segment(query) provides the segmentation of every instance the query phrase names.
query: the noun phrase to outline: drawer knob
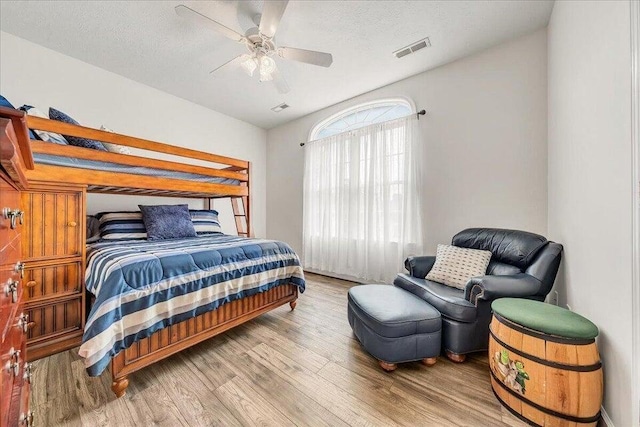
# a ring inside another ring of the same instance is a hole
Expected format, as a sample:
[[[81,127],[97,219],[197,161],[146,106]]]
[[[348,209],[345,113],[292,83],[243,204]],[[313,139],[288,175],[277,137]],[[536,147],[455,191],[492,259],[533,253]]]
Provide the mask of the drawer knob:
[[[16,229],[16,224],[19,220],[19,224],[21,225],[23,224],[24,212],[19,209],[11,209],[5,207],[2,211],[3,217],[10,220],[10,229]]]
[[[33,287],[37,285],[37,282],[32,280],[30,281],[28,281],[25,286],[28,288],[29,288]]]
[[[17,377],[19,373],[20,369],[20,363],[19,361],[15,362],[11,361],[12,362],[8,362],[8,371],[14,376],[12,377]]]
[[[19,262],[15,264],[14,270],[15,272],[20,274],[20,279],[24,278],[25,265],[23,262]]]
[[[16,303],[18,299],[18,289],[19,281],[16,281],[9,279],[10,280],[6,283],[4,291],[6,297],[7,296],[11,295],[11,297],[12,303]]]
[[[71,221],[67,224],[71,227],[75,227],[77,226],[77,222],[75,221]]]
[[[22,425],[26,427],[33,427],[34,416],[32,411],[29,411],[25,414],[21,414],[20,421],[20,425]]]
[[[29,383],[31,383],[32,373],[32,364],[30,363],[26,363],[24,366],[24,370],[23,379]]]
[[[10,357],[10,359],[7,363],[7,370],[12,373],[13,377],[17,377],[20,371],[20,355],[21,351],[19,350],[14,350],[12,347],[9,353]]]
[[[26,334],[29,330],[35,326],[35,322],[29,322],[29,315],[27,314],[22,313],[19,317],[18,322],[18,327],[22,329],[22,331]]]

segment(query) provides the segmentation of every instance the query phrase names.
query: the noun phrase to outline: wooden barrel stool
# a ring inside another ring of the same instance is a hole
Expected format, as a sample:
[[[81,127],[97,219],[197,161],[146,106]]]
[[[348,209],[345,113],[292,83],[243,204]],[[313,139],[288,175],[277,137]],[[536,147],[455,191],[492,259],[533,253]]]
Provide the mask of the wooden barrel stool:
[[[489,349],[492,388],[499,401],[516,416],[533,425],[546,426],[595,426],[599,420],[603,393],[603,379],[602,368],[595,340],[599,330],[592,322],[573,312],[556,306],[526,299],[504,298],[492,302],[493,318],[490,326]]]

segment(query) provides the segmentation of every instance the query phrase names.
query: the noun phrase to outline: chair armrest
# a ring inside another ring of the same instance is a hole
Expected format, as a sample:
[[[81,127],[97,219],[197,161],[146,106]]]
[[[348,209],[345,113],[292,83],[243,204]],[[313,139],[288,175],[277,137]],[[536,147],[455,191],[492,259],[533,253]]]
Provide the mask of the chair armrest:
[[[520,273],[515,275],[490,275],[471,278],[465,288],[465,299],[476,305],[478,300],[489,301],[504,297],[528,297],[535,296],[539,291],[541,286],[541,282],[533,276],[524,273]]]
[[[432,268],[435,262],[435,256],[409,256],[405,261],[405,267],[409,272],[410,275],[417,278],[424,279],[429,272]]]

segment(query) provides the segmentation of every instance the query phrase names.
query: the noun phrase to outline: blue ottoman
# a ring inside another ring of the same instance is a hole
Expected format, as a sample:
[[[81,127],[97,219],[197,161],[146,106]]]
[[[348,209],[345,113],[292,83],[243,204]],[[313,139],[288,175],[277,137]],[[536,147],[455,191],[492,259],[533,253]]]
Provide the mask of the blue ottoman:
[[[360,285],[350,289],[348,293],[348,319],[354,333],[364,348],[373,356],[378,359],[381,367],[386,371],[396,370],[397,363],[421,360],[427,366],[433,365],[441,349],[441,317],[439,312],[427,302],[400,288],[389,285]]]

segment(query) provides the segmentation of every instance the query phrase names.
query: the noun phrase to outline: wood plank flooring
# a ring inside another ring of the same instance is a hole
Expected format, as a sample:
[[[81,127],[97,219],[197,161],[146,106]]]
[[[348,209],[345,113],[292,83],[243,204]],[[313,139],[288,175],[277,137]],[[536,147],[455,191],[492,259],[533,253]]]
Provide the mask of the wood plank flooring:
[[[433,368],[417,363],[401,364],[394,373],[385,373],[378,366],[377,361],[364,352],[351,332],[346,315],[346,293],[353,283],[307,274],[307,292],[301,295],[295,312],[284,306],[248,323],[130,376],[130,385],[124,398],[116,399],[110,389],[110,375],[107,371],[99,378],[88,378],[76,348],[35,362],[31,404],[38,426],[219,426],[259,425],[266,426],[524,426],[497,402],[491,391],[487,358],[482,354],[474,355],[463,364],[454,364],[441,356]]]

